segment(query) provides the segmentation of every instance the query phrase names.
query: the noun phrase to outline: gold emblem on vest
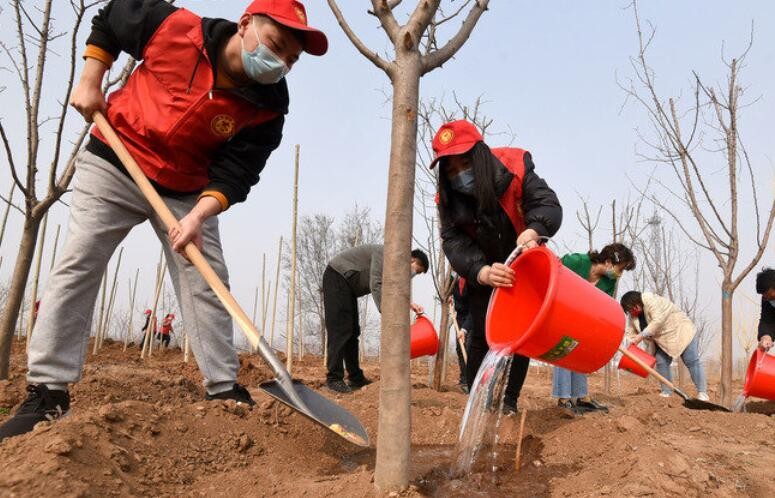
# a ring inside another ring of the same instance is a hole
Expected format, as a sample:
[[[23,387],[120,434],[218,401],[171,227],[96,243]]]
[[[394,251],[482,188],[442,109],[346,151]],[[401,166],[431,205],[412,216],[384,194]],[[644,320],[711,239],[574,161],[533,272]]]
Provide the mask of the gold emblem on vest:
[[[217,116],[212,120],[211,124],[211,128],[214,134],[220,137],[230,137],[234,134],[235,128],[235,119],[228,115],[222,114]]]

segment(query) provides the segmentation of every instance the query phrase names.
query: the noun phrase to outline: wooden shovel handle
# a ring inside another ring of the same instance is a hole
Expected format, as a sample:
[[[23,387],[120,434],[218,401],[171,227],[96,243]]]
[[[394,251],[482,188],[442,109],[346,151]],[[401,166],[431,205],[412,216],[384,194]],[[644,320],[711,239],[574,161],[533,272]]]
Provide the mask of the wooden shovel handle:
[[[687,395],[654,369],[652,368],[635,355],[628,350],[620,346],[619,351],[641,367],[675,392],[685,399],[689,399],[688,395]]]
[[[153,187],[102,113],[96,112],[93,116],[94,121],[98,128],[154,210],[160,217],[167,230],[173,227],[179,228],[179,222]],[[215,293],[228,312],[236,322],[254,348],[259,346],[261,337],[259,332],[239,305],[221,280],[206,260],[195,244],[189,242],[185,247],[185,254]]]

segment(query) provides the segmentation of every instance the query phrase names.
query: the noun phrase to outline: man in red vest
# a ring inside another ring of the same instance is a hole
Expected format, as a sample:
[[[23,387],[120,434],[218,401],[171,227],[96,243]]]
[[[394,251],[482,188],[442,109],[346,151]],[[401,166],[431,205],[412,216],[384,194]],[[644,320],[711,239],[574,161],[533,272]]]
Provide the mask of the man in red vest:
[[[89,122],[96,111],[104,112],[130,152],[179,220],[181,228],[167,232],[100,133],[94,129],[88,144],[78,157],[67,240],[44,294],[46,305],[41,311],[29,349],[28,397],[13,417],[0,428],[0,439],[30,431],[40,421],[56,419],[69,410],[68,384],[80,380],[99,281],[115,249],[135,225],[149,220],[162,243],[191,339],[191,346],[204,378],[207,399],[231,399],[253,405],[249,392],[236,382],[238,366],[230,317],[201,276],[179,253],[189,241],[196,243],[223,282],[229,281],[220,242],[217,215],[245,199],[280,140],[289,98],[285,77],[303,52],[321,56],[328,50],[325,34],[308,26],[304,4],[294,0],[254,0],[237,22],[202,17],[162,0],[110,0],[93,19],[80,81],[72,93],[71,103]],[[105,73],[122,51],[141,61],[123,88],[111,94],[106,102],[101,90]]]

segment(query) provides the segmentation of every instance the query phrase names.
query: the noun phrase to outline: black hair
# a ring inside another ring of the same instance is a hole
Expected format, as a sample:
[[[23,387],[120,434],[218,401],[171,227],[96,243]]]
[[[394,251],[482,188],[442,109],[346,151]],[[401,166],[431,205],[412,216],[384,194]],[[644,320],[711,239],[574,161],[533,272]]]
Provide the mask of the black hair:
[[[478,214],[495,212],[499,205],[499,199],[496,190],[496,173],[499,166],[503,167],[499,160],[493,155],[489,147],[483,142],[478,142],[465,154],[472,166],[475,182],[475,189],[474,196]],[[439,162],[439,201],[442,208],[448,207],[450,202],[451,185],[444,171],[448,162],[448,157],[444,157]]]
[[[629,312],[633,307],[638,306],[643,306],[642,297],[640,292],[636,291],[629,291],[622,296],[620,303],[625,312]]]
[[[604,247],[600,252],[594,251],[590,251],[588,254],[593,264],[604,263],[608,261],[615,265],[622,263],[625,263],[624,270],[634,270],[636,266],[636,259],[632,251],[626,246],[620,243],[613,243]]]
[[[419,249],[415,249],[411,251],[411,257],[417,259],[423,267],[424,269],[422,273],[426,273],[429,269],[429,261],[428,257],[425,252]]]
[[[759,294],[764,294],[767,290],[771,289],[775,289],[775,269],[771,268],[763,268],[762,271],[757,274],[756,279],[756,292]]]

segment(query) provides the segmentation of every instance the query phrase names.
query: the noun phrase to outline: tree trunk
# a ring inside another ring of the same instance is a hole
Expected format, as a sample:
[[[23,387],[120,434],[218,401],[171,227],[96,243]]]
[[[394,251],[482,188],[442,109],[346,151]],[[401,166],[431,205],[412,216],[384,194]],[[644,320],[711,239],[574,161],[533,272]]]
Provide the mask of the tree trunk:
[[[58,247],[58,243],[60,235],[61,226],[59,223],[56,230],[50,262],[49,273],[52,271],[56,260],[56,256]]]
[[[0,225],[0,247],[2,247],[2,242],[3,242],[7,224],[7,222],[13,199],[14,192],[16,187],[16,183],[12,181],[12,186],[10,191],[8,195],[8,201],[5,208],[1,224]]]
[[[383,281],[381,304],[382,313],[380,346],[381,381],[378,432],[375,472],[375,485],[379,490],[402,489],[408,487],[411,456],[411,390],[409,352],[410,347],[409,332],[410,273],[408,269],[412,227],[416,155],[417,119],[420,73],[419,54],[398,47],[396,70],[393,77],[393,101],[390,161],[386,212]]]
[[[441,321],[439,331],[439,348],[434,362],[433,371],[433,381],[432,385],[433,389],[440,391],[442,387],[444,380],[443,376],[445,371],[444,365],[447,360],[447,356],[449,332],[449,308],[446,306],[441,306]]]
[[[25,222],[12,278],[10,283],[2,317],[0,319],[0,380],[7,380],[9,371],[11,346],[15,327],[24,297],[24,293],[32,262],[38,235],[40,219],[29,219]]]
[[[126,351],[128,344],[128,342],[133,330],[133,326],[134,306],[136,294],[138,277],[139,277],[139,268],[137,268],[134,280],[134,285],[133,287],[131,281],[129,282],[130,300],[129,311],[129,315],[127,329],[124,341],[123,351]]]
[[[102,347],[106,332],[109,333],[109,326],[115,299],[115,295],[117,287],[117,280],[123,253],[123,247],[121,247],[114,272],[114,276],[108,301],[108,305],[104,319],[100,328],[100,334],[99,338],[98,349]]]
[[[101,288],[101,293],[99,315],[99,319],[98,317],[96,332],[94,336],[93,349],[92,354],[96,355],[98,351],[98,348],[102,331],[102,327],[105,310],[105,303],[107,291],[107,265],[103,273]]]
[[[42,225],[38,236],[37,251],[35,258],[35,267],[30,302],[30,311],[27,328],[25,342],[25,351],[28,351],[30,338],[32,334],[36,319],[36,306],[38,291],[42,259],[45,244],[48,216],[47,212],[43,218]]]
[[[722,284],[722,338],[721,361],[721,378],[720,403],[725,406],[731,406],[732,400],[733,360],[733,349],[732,338],[733,329],[732,325],[733,311],[732,306],[733,290],[729,282],[725,280]]]
[[[296,262],[298,200],[299,157],[300,147],[297,143],[295,150],[295,165],[294,180],[293,211],[291,241],[291,268],[288,315],[289,313],[289,324],[287,329],[286,342],[286,368],[290,374],[292,372],[293,358],[293,347],[295,316],[294,312],[295,304],[296,280],[296,272],[297,262]]]
[[[297,272],[296,291],[297,302],[298,312],[298,336],[299,358],[301,360],[303,360],[304,352],[305,344],[304,346],[303,324],[302,301],[302,292],[301,287],[300,272]]]

